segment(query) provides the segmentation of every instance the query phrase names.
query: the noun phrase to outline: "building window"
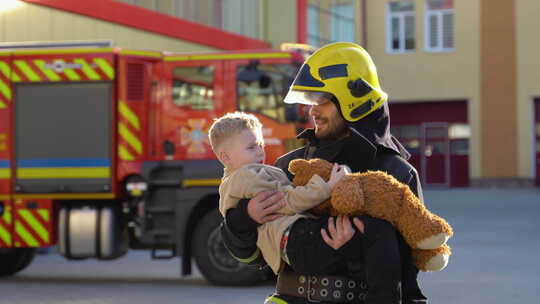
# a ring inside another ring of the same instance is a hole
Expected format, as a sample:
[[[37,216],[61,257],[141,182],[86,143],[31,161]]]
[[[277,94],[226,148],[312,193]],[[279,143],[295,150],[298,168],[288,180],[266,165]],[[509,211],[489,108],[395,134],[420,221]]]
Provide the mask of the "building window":
[[[308,44],[317,47],[333,42],[346,41],[355,42],[355,36],[356,22],[354,14],[354,1],[350,0],[333,1],[323,0],[310,0],[307,13],[308,25]]]
[[[406,1],[398,1],[388,3],[387,26],[387,48],[389,53],[403,53],[415,51],[415,20],[414,3]]]
[[[259,38],[259,27],[260,20],[259,16],[260,0],[219,0],[222,4],[223,15],[222,16],[223,22],[222,29],[228,31],[236,33],[253,38]]]
[[[337,4],[331,5],[330,11],[332,15],[331,22],[331,41],[343,41],[354,42],[355,37],[354,14],[353,3],[346,3],[344,4]]]
[[[308,34],[307,41],[308,39],[308,44],[316,47],[320,45],[320,42],[321,38],[319,32],[319,11],[318,7],[309,4],[308,9],[308,16],[307,14],[308,22]]]
[[[425,29],[425,47],[427,51],[437,52],[452,51],[454,48],[454,17],[453,0],[426,0]]]

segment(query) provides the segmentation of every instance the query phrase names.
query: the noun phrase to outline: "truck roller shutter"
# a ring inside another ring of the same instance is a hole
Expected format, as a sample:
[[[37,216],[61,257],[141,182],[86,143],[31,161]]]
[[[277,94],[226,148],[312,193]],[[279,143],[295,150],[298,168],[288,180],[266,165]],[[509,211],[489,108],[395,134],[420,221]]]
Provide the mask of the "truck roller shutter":
[[[111,106],[112,82],[80,82],[78,83],[54,83],[20,84],[16,86],[15,121],[16,192],[21,193],[86,193],[111,192],[112,163],[111,156]]]

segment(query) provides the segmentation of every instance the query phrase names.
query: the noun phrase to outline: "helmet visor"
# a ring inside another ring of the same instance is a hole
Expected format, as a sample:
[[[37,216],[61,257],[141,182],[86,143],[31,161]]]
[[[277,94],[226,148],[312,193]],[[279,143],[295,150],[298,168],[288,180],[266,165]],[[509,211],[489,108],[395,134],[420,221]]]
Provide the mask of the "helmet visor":
[[[284,102],[288,104],[297,104],[295,103],[310,105],[320,105],[332,100],[332,94],[326,92],[304,91],[294,90],[290,90],[285,97]]]

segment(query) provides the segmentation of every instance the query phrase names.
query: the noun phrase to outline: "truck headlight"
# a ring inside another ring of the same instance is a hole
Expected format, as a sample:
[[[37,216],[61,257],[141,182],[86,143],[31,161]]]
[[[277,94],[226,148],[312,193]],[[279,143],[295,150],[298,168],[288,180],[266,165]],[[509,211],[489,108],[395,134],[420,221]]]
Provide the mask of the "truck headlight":
[[[146,190],[147,190],[148,186],[146,182],[142,182],[138,181],[140,182],[130,182],[126,183],[126,189],[128,194],[134,197],[139,197],[143,195]]]

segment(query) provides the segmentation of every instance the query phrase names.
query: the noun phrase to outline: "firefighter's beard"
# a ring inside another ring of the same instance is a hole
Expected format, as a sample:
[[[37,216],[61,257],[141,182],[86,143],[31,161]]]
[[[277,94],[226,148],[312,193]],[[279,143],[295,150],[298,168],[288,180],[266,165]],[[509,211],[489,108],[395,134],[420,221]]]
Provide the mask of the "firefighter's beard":
[[[315,134],[318,139],[331,140],[340,138],[347,134],[348,130],[344,120],[338,112],[335,112],[330,117],[318,116],[314,116],[313,118],[315,122]]]

